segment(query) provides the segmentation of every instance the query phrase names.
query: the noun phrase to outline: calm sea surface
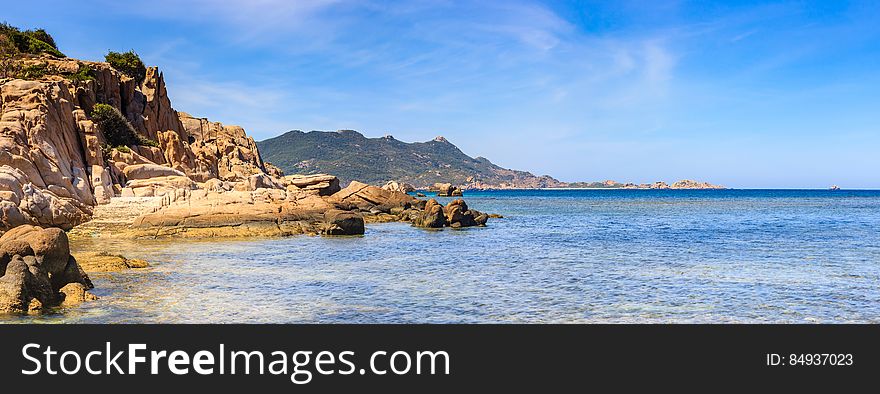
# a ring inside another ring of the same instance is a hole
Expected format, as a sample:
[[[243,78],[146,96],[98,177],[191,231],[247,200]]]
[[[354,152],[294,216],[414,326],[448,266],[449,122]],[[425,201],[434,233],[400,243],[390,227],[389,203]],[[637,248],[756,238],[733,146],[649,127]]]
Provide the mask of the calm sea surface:
[[[191,241],[146,241],[100,245],[133,258],[141,258],[155,263],[150,269],[92,276],[101,300],[43,317],[5,318],[4,322],[133,323],[137,322],[250,323],[267,322],[348,323],[455,323],[708,322],[880,322],[880,191],[723,190],[719,191],[584,190],[467,192],[464,199],[475,209],[505,215],[481,229],[426,231],[398,223],[369,225],[365,237],[296,237],[281,239]],[[94,247],[82,242],[77,248]]]

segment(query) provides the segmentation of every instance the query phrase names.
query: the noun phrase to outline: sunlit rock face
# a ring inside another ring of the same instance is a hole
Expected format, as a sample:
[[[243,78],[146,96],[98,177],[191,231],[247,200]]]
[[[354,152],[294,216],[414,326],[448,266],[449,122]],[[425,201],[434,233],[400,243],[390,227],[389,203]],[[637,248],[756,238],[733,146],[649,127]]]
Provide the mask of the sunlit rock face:
[[[0,232],[25,224],[68,229],[90,219],[94,205],[108,203],[111,198],[122,195],[161,196],[180,188],[195,189],[195,183],[216,179],[232,182],[245,182],[251,176],[265,173],[265,167],[254,141],[241,127],[224,125],[178,112],[171,106],[163,76],[155,67],[148,68],[145,79],[141,83],[115,70],[107,63],[45,57],[18,60],[24,65],[44,64],[54,72],[31,80],[0,78]],[[117,109],[129,122],[139,137],[150,142],[126,147],[108,147],[104,133],[89,115],[96,104],[107,104]],[[63,73],[77,70],[84,65],[90,67],[92,79],[75,81],[64,77]],[[186,177],[186,181],[168,177]]]

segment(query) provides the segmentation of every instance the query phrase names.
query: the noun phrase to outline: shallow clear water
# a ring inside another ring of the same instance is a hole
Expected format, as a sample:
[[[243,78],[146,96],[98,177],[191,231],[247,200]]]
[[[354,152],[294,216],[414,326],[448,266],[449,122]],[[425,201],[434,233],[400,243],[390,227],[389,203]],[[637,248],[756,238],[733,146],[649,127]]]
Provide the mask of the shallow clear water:
[[[469,205],[479,210],[503,214],[506,218],[490,220],[489,227],[460,230],[426,231],[398,223],[369,225],[365,237],[296,237],[281,239],[193,241],[145,241],[113,245],[125,256],[156,262],[152,268],[93,277],[100,300],[55,314],[40,317],[6,318],[6,322],[168,322],[199,323],[314,322],[318,323],[577,322],[880,322],[880,191],[762,191],[536,190],[465,193]]]

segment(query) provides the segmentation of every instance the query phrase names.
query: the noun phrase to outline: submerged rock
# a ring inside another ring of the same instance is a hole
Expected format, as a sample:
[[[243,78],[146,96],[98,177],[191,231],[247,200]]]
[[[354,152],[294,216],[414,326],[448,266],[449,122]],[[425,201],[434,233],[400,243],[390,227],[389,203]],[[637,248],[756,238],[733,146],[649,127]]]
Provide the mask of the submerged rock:
[[[137,269],[149,267],[149,263],[145,261],[137,259],[129,259],[123,256],[106,252],[85,252],[76,254],[76,258],[80,267],[86,272],[98,273],[101,272],[116,272],[131,269]]]
[[[88,291],[88,289],[83,285],[79,283],[70,283],[61,288],[59,291],[62,295],[62,301],[60,305],[62,307],[68,307],[75,306],[87,301],[97,300],[99,298]]]

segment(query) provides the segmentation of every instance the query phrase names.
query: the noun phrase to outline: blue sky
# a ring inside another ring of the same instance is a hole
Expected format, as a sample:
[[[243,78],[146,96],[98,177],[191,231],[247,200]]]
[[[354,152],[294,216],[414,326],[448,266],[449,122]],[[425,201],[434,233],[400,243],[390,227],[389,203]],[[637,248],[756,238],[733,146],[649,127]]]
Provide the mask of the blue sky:
[[[1,19],[24,28],[46,27],[69,57],[101,59],[107,50],[135,49],[149,65],[158,65],[165,73],[172,101],[176,109],[243,127],[260,140],[294,129],[319,130],[355,129],[374,137],[390,134],[403,141],[424,141],[441,134],[472,156],[484,156],[505,167],[523,169],[569,181],[610,179],[638,182],[692,178],[738,187],[827,187],[832,183],[851,188],[880,188],[880,5],[876,2],[814,1],[771,2],[601,1],[469,1],[433,0],[402,2],[320,0],[150,1],[48,1],[39,3],[5,0]]]

